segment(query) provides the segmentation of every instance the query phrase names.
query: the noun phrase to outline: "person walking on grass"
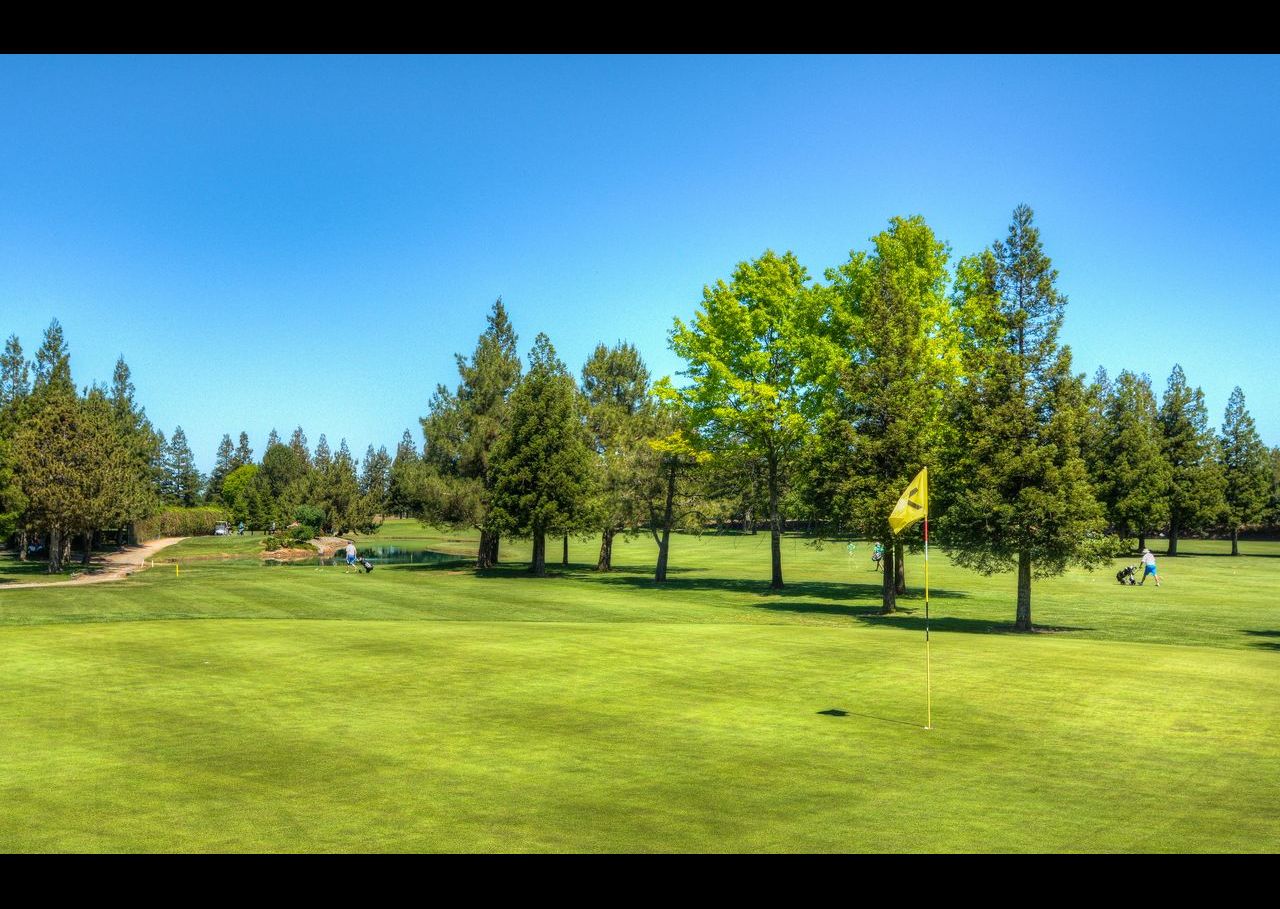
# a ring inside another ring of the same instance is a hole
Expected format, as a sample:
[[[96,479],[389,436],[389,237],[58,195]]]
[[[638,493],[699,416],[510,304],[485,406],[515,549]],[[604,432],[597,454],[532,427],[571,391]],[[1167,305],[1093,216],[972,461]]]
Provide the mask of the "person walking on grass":
[[[353,541],[348,541],[346,548],[346,571],[356,570],[355,566],[357,554],[356,547]]]
[[[1151,576],[1154,580],[1155,586],[1160,587],[1160,582],[1157,571],[1155,558],[1149,549],[1143,549],[1142,562],[1144,568],[1142,581],[1138,582],[1140,587],[1144,584],[1147,576]]]

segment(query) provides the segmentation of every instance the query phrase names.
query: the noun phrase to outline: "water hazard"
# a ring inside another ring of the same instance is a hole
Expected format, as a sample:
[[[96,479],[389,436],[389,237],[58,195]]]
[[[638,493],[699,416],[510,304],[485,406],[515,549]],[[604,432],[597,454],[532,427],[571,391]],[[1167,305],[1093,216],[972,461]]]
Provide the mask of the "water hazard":
[[[466,560],[466,556],[429,550],[407,548],[392,546],[358,547],[358,556],[378,565],[403,564],[439,564]]]

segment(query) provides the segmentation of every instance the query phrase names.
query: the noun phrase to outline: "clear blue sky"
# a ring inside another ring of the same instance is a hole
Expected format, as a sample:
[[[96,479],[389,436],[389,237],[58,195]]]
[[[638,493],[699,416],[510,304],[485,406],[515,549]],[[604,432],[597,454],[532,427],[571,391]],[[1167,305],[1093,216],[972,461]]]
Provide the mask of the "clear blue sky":
[[[165,433],[182,424],[205,471],[222,433],[247,430],[259,456],[269,429],[347,440],[357,458],[369,443],[394,446],[406,426],[421,443],[418,421],[437,382],[455,384],[454,352],[470,352],[493,299],[503,296],[525,349],[544,330],[575,373],[596,341],[633,340],[658,375],[680,368],[665,342],[674,315],[690,315],[705,285],[767,248],[793,250],[817,277],[899,214],[922,214],[958,255],[977,251],[1003,234],[1015,204],[1030,203],[1070,301],[1064,332],[1079,371],[1148,371],[1159,394],[1175,361],[1204,392],[1216,426],[1233,385],[1241,385],[1267,444],[1280,444],[1280,404],[1273,367],[1280,279],[1280,58],[639,58],[0,58],[0,334],[17,333],[30,355],[52,316],[63,321],[78,384],[109,379],[116,355],[124,353],[149,416]]]

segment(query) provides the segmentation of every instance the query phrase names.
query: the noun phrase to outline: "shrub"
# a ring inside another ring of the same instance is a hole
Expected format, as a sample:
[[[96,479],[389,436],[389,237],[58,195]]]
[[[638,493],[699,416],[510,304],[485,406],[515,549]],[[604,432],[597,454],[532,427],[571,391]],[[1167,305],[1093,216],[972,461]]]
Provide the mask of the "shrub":
[[[166,506],[154,515],[136,523],[135,528],[139,542],[162,537],[211,535],[217,522],[230,520],[224,508],[207,506],[197,507]]]

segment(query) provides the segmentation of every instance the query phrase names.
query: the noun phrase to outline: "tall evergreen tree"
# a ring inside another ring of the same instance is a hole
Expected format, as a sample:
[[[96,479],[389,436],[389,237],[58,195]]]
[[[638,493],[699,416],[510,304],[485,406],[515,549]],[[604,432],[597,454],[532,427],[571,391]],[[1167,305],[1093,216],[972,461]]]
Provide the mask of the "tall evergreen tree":
[[[289,446],[298,457],[300,462],[305,465],[310,466],[311,460],[307,436],[300,425],[295,428],[290,439]]]
[[[783,529],[782,502],[793,473],[802,441],[810,430],[815,414],[813,347],[822,313],[820,296],[807,287],[808,273],[791,252],[781,256],[767,250],[758,260],[739,263],[729,283],[722,280],[704,288],[701,306],[690,326],[677,318],[671,337],[672,350],[688,363],[684,374],[693,381],[682,393],[697,430],[719,453],[736,446],[763,462],[771,532],[771,589],[783,587],[781,540]]]
[[[534,540],[530,572],[539,577],[545,576],[545,535],[549,532],[563,532],[578,528],[586,514],[591,480],[591,454],[574,382],[545,334],[539,334],[529,355],[529,370],[511,396],[506,424],[492,453],[493,486],[491,512],[492,526],[499,532],[529,533]]]
[[[30,371],[17,335],[11,335],[6,342],[3,354],[0,357],[0,409],[10,407],[30,393]]]
[[[1016,629],[1031,631],[1031,577],[1060,575],[1071,562],[1091,567],[1109,562],[1110,543],[1101,536],[1105,519],[1089,484],[1079,439],[1088,414],[1082,378],[1071,373],[1070,350],[1057,342],[1066,299],[1054,286],[1057,275],[1043,249],[1030,207],[1015,208],[1007,239],[983,254],[960,262],[956,296],[967,342],[963,348],[965,382],[956,395],[956,438],[944,468],[935,478],[931,494],[947,503],[937,531],[957,563],[987,574],[1017,569]]]
[[[270,431],[266,446],[264,453],[265,455],[265,450],[269,449],[273,446],[280,444],[280,439],[276,429],[273,427]]]
[[[180,425],[175,428],[168,445],[164,461],[165,467],[165,477],[162,492],[163,497],[168,503],[189,507],[195,506],[199,500],[201,492],[201,477],[184,431]]]
[[[1139,551],[1145,548],[1147,531],[1164,525],[1168,518],[1168,488],[1172,472],[1164,455],[1157,403],[1148,377],[1123,370],[1109,386],[1105,395],[1092,471],[1096,490],[1109,524],[1123,540],[1137,537]]]
[[[314,467],[316,471],[323,473],[328,469],[332,462],[332,455],[325,434],[322,433],[319,438],[312,461]]]
[[[1218,521],[1223,515],[1225,482],[1217,456],[1217,440],[1209,424],[1203,393],[1199,387],[1191,388],[1180,365],[1174,365],[1160,409],[1164,456],[1171,470],[1168,500],[1169,526],[1167,555],[1176,556],[1180,536],[1185,532],[1198,530]]]
[[[649,372],[633,344],[620,342],[611,348],[599,343],[583,368],[581,382],[597,470],[595,517],[601,531],[601,543],[597,564],[597,571],[612,571],[612,548],[615,535],[643,525],[649,516],[645,491],[645,476],[639,465],[651,450],[647,444],[652,429],[649,402]]]
[[[390,470],[387,511],[402,517],[418,511],[419,507],[415,491],[419,485],[418,474],[422,466],[411,432],[406,428],[398,445]]]
[[[943,393],[953,377],[956,337],[946,293],[948,251],[921,217],[891,219],[889,229],[874,237],[872,253],[854,252],[846,264],[827,273],[834,312],[828,323],[829,341],[835,348],[820,421],[809,450],[806,497],[835,524],[883,543],[886,555],[882,562],[882,612],[889,613],[895,609],[902,549],[886,520],[902,491],[922,468],[934,463],[940,440]]]
[[[229,434],[224,434],[219,444],[215,457],[215,464],[207,485],[206,495],[209,502],[220,501],[223,481],[238,465],[235,460],[234,446]]]
[[[252,447],[251,449],[247,432],[243,431],[239,434],[238,444],[233,457],[233,463],[235,467],[247,465],[254,463]]]
[[[75,395],[75,386],[72,380],[69,362],[69,352],[60,323],[55,317],[45,331],[41,347],[37,350],[34,366],[33,391],[50,390],[57,394],[66,395]]]
[[[386,513],[390,486],[391,459],[384,446],[376,450],[369,444],[361,465],[360,478],[360,492],[369,499],[369,506],[375,514],[382,515]]]
[[[506,424],[510,398],[520,378],[520,362],[516,351],[517,337],[500,298],[495,302],[470,360],[456,354],[459,383],[454,393],[441,384],[431,399],[428,415],[421,420],[424,437],[423,460],[426,468],[417,497],[425,520],[445,523],[455,527],[470,526],[480,530],[476,567],[489,567],[497,563],[500,532],[490,519],[494,485],[492,458],[499,437]]]
[[[1244,393],[1237,385],[1231,394],[1225,413],[1220,446],[1220,461],[1225,480],[1225,512],[1231,529],[1232,555],[1238,555],[1238,537],[1241,526],[1260,520],[1264,516],[1268,502],[1272,472],[1269,453],[1257,432],[1254,420],[1246,408]]]

